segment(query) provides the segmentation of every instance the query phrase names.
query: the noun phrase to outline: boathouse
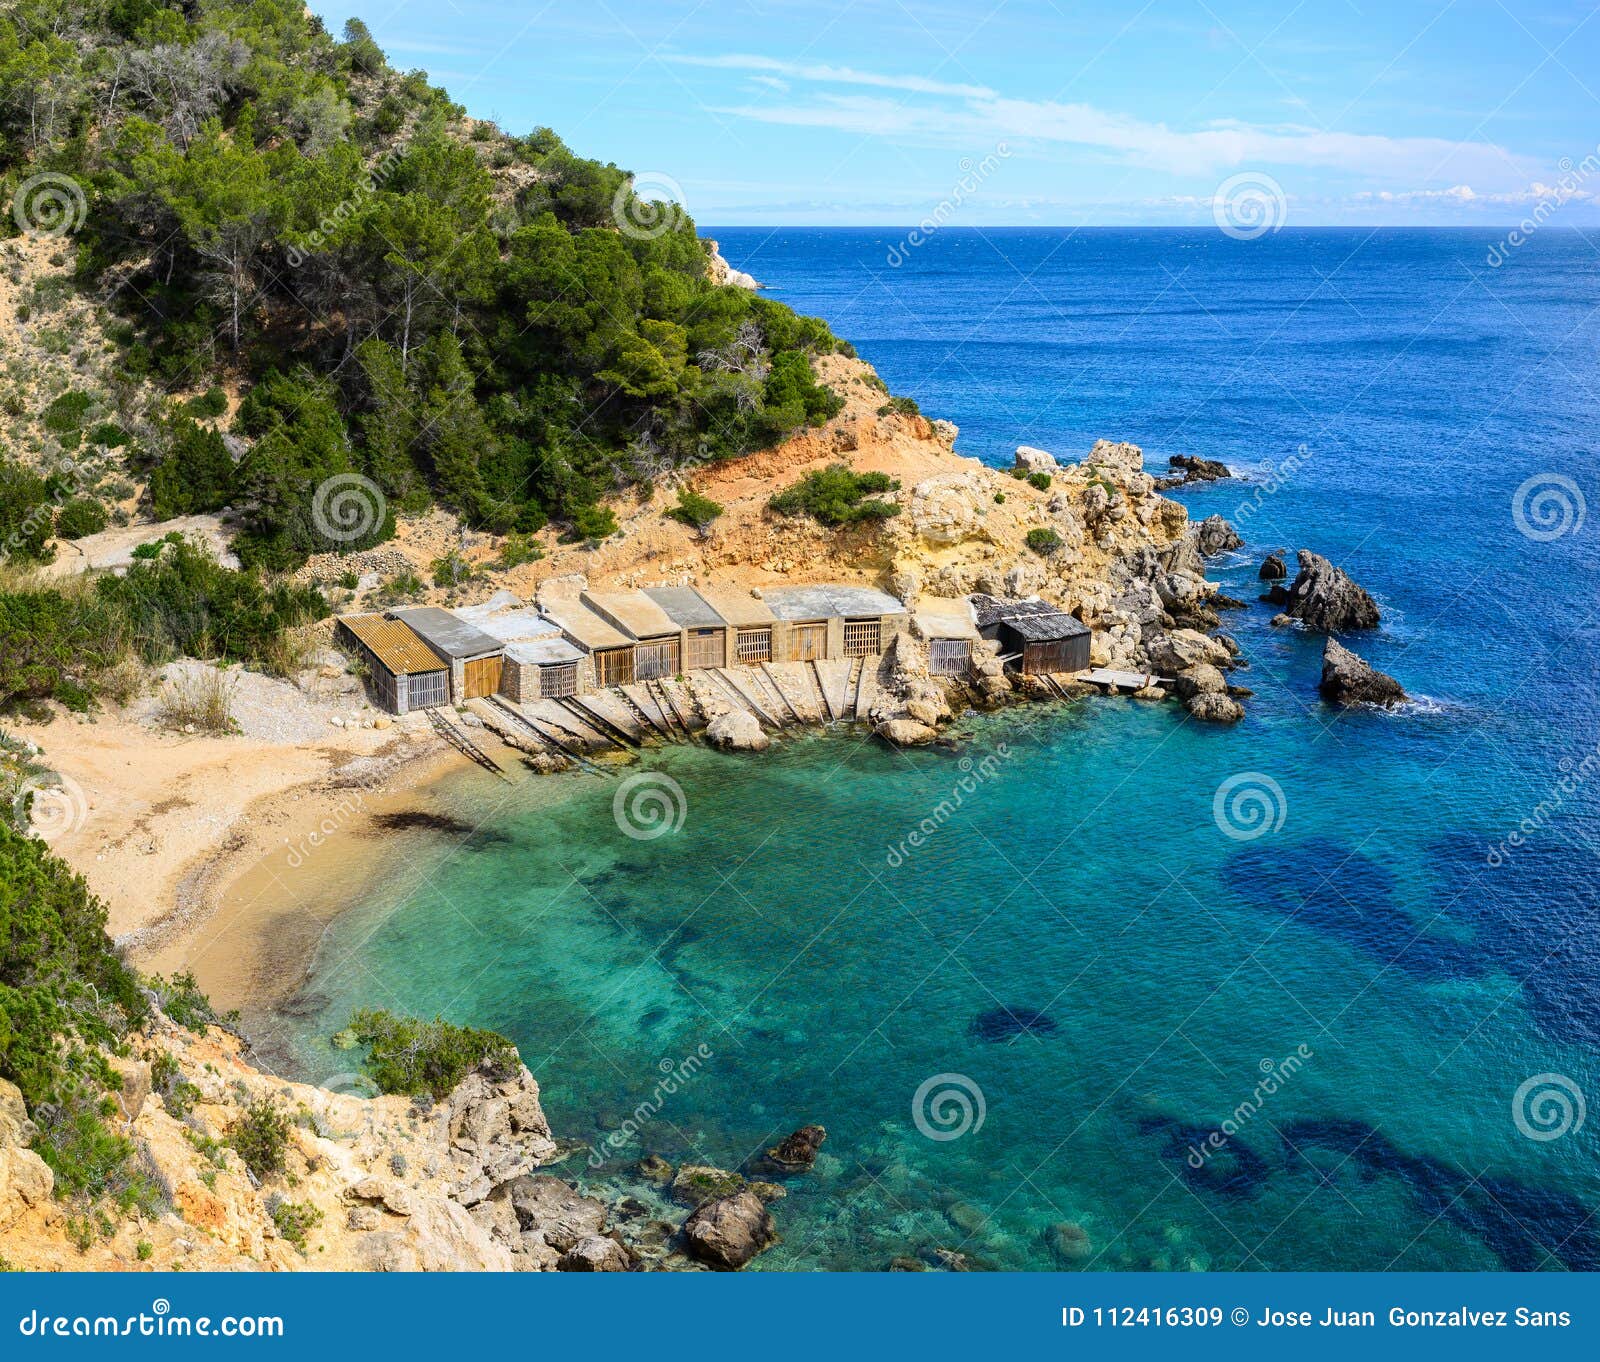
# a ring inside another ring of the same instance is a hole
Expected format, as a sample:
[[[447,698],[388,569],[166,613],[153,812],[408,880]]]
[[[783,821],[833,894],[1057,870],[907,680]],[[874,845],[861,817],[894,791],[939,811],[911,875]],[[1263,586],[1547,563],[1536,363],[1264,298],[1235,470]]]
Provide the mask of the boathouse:
[[[584,591],[580,598],[582,603],[634,641],[633,680],[642,681],[678,675],[683,671],[683,629],[661,606],[643,591],[611,592]]]
[[[499,641],[504,649],[499,692],[516,702],[575,695],[581,691],[580,665],[585,655],[564,637],[558,625],[507,591],[501,591],[480,605],[460,608],[455,613],[463,620]]]
[[[1039,599],[1011,600],[980,594],[971,597],[974,624],[982,637],[996,642],[1007,665],[1024,674],[1074,674],[1090,667],[1091,631],[1080,621],[1055,606]]]
[[[745,592],[725,591],[708,588],[697,588],[696,592],[725,622],[728,632],[726,665],[756,666],[774,660],[776,616],[766,603]]]
[[[787,646],[782,660],[797,661],[873,656],[884,652],[892,638],[908,625],[905,606],[894,597],[872,588],[837,584],[765,588],[762,597],[778,620],[787,625]]]
[[[581,694],[593,689],[633,684],[634,678],[635,640],[576,597],[542,597],[539,603],[539,610],[559,627],[564,638],[579,651],[582,659],[578,672],[578,689]]]
[[[729,623],[704,596],[693,588],[680,586],[646,588],[644,594],[682,630],[683,671],[725,667],[729,662]]]
[[[912,616],[912,633],[926,643],[930,675],[965,678],[972,668],[974,645],[981,640],[970,603],[965,599],[921,597]]]
[[[376,613],[340,617],[335,624],[335,641],[359,658],[366,666],[370,688],[379,707],[398,715],[451,703],[450,662],[435,651],[406,623]]]
[[[437,607],[414,607],[388,612],[387,617],[405,624],[449,664],[451,697],[457,703],[494,694],[499,690],[502,670],[503,643],[448,610]]]

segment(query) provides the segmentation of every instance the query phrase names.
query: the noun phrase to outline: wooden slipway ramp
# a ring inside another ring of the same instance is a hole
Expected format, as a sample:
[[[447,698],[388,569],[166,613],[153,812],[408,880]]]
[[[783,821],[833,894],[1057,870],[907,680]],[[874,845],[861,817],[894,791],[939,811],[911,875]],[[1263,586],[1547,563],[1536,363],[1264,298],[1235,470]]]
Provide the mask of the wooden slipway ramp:
[[[822,692],[831,718],[836,721],[846,720],[854,717],[851,682],[854,663],[847,659],[813,661],[811,666]]]
[[[791,662],[774,664],[763,664],[763,674],[769,685],[782,699],[788,710],[799,723],[817,725],[825,721],[826,715],[808,663]]]
[[[505,771],[485,752],[475,743],[471,737],[439,708],[431,708],[426,711],[434,731],[450,745],[471,761],[505,780],[510,780]]]

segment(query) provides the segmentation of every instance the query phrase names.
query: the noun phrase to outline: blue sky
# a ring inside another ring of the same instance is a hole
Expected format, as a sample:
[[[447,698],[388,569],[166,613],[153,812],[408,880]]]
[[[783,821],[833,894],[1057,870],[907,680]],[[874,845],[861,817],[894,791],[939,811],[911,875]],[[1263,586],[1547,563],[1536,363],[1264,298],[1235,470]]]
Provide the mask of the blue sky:
[[[1243,191],[1264,197],[1286,226],[1337,223],[1511,223],[1554,203],[1573,226],[1600,223],[1600,6],[1549,0],[1412,3],[1408,0],[1155,0],[1118,5],[1052,0],[568,0],[503,5],[482,0],[372,0],[360,7],[316,6],[334,30],[358,13],[399,68],[423,68],[472,113],[519,133],[546,123],[580,153],[616,162],[681,200],[700,224],[910,224],[934,214],[954,225],[1209,222],[1220,199]]]

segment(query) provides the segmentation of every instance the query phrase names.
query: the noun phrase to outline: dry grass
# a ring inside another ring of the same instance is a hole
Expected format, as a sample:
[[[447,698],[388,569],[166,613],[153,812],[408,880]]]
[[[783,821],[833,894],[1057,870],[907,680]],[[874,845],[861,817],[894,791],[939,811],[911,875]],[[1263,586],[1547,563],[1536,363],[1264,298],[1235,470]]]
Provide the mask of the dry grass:
[[[219,669],[206,667],[187,671],[165,685],[159,699],[157,717],[163,726],[180,732],[222,735],[237,732],[237,725],[231,710],[237,681]]]

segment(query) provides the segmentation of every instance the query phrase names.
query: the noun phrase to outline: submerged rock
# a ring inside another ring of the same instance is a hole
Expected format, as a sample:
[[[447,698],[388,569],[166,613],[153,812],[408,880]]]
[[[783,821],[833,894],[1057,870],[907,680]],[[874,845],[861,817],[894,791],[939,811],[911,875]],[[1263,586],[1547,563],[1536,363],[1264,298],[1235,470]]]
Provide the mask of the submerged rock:
[[[876,734],[894,746],[901,747],[926,745],[936,740],[938,736],[937,730],[913,718],[890,718],[877,725]]]
[[[1403,702],[1406,698],[1403,688],[1390,676],[1377,670],[1356,654],[1329,637],[1324,646],[1322,671],[1319,689],[1324,699],[1336,705],[1372,704],[1390,706]]]
[[[1287,593],[1285,613],[1313,630],[1330,633],[1377,627],[1381,612],[1370,594],[1326,558],[1306,550],[1299,550],[1298,555],[1299,572]]]
[[[1054,1257],[1064,1264],[1076,1265],[1093,1257],[1093,1244],[1088,1233],[1082,1226],[1072,1222],[1059,1222],[1047,1228],[1044,1241]]]
[[[673,1199],[684,1205],[697,1208],[714,1200],[731,1196],[745,1189],[747,1185],[746,1179],[738,1173],[706,1165],[684,1164],[670,1184],[670,1193]]]
[[[684,1227],[685,1241],[690,1254],[699,1261],[723,1270],[738,1270],[777,1240],[775,1223],[760,1198],[752,1190],[747,1189],[707,1203],[692,1214]]]
[[[765,1154],[771,1164],[784,1171],[797,1172],[810,1169],[815,1162],[819,1149],[827,1137],[826,1129],[818,1124],[809,1124],[796,1130],[777,1145],[768,1149]]]
[[[1233,723],[1244,719],[1245,711],[1237,701],[1222,693],[1206,692],[1193,695],[1185,701],[1185,708],[1194,717],[1206,722]]]
[[[586,1235],[558,1259],[557,1268],[561,1271],[592,1272],[626,1272],[632,1267],[626,1248],[614,1240],[603,1235]]]

